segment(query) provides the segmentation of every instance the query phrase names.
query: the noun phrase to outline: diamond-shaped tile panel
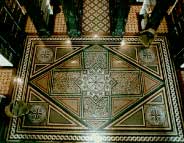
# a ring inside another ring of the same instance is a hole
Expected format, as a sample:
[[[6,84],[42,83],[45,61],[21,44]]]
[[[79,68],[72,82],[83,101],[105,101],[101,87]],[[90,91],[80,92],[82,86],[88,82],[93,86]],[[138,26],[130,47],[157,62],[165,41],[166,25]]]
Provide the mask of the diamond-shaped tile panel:
[[[110,26],[109,9],[109,1],[107,0],[100,0],[102,1],[94,0],[86,0],[84,1],[83,14],[84,12],[82,23],[82,31],[83,33],[88,35],[89,34],[96,33],[105,35],[110,33]]]
[[[168,142],[173,141],[180,142],[184,141],[182,114],[181,106],[179,100],[179,92],[177,86],[175,74],[168,50],[167,38],[164,36],[155,37],[154,43],[156,46],[151,48],[153,52],[158,50],[157,54],[150,56],[151,51],[142,52],[140,57],[138,48],[143,47],[138,40],[138,36],[124,36],[123,39],[127,44],[123,46],[119,46],[122,38],[104,37],[97,40],[93,37],[71,38],[73,50],[76,50],[64,58],[59,58],[35,75],[31,77],[29,71],[33,68],[35,64],[34,60],[36,48],[34,46],[41,46],[44,41],[46,48],[51,44],[57,46],[59,42],[61,48],[65,46],[64,41],[69,38],[57,37],[44,38],[36,37],[28,37],[28,42],[25,46],[25,55],[23,58],[18,72],[23,82],[23,86],[15,86],[13,93],[13,99],[23,99],[32,108],[28,114],[20,120],[13,118],[9,125],[6,142],[14,142],[34,140],[47,143],[54,142],[96,142],[92,138],[100,136],[101,142]],[[160,63],[160,69],[164,76],[159,76],[154,71],[141,63]],[[58,49],[56,55],[62,56],[63,53]],[[48,95],[42,90],[49,89]],[[34,45],[31,49],[29,44]],[[26,57],[33,57],[31,59]]]

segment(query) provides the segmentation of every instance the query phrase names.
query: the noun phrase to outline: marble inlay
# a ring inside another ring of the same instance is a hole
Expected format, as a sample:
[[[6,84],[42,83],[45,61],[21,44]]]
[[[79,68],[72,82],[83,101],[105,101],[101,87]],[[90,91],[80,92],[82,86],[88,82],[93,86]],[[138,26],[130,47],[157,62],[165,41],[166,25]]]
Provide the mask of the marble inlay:
[[[148,108],[146,114],[146,118],[151,125],[156,125],[158,126],[161,125],[159,126],[163,125],[166,119],[165,114],[165,112],[162,107],[158,106],[151,106],[149,107]]]
[[[28,116],[28,119],[33,123],[39,123],[43,122],[46,118],[46,110],[44,106],[40,105],[33,105],[30,109]]]
[[[36,56],[39,62],[40,61],[42,63],[46,63],[51,61],[54,55],[53,51],[49,48],[38,48],[38,50],[36,54]]]
[[[83,92],[85,92],[87,93],[83,95],[85,96],[89,96],[96,100],[106,95],[110,95],[111,93],[111,89],[116,83],[116,81],[111,78],[109,73],[103,69],[97,64],[92,67],[92,68],[88,70],[83,72],[82,77],[77,81],[76,82],[81,88]]]

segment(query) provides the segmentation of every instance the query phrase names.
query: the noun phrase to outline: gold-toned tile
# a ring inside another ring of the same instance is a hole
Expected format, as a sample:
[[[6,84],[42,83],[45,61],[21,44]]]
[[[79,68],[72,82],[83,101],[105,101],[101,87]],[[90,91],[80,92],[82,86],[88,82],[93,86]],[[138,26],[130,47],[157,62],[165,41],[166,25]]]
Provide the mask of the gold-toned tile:
[[[1,68],[0,71],[0,94],[4,95],[8,95],[11,87],[11,85],[13,78],[14,74],[13,76],[14,72],[14,70],[12,69],[7,69]]]

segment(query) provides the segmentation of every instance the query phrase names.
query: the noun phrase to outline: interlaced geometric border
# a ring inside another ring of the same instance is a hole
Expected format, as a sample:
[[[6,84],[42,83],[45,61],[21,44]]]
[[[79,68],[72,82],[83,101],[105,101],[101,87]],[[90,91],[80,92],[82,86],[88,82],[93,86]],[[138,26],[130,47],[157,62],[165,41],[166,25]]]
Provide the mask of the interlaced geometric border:
[[[119,134],[114,133],[114,134],[103,133],[97,132],[101,137],[101,142],[121,142],[125,141],[132,142],[144,141],[148,142],[177,142],[181,143],[184,142],[183,125],[182,127],[183,120],[182,118],[179,98],[178,87],[177,87],[175,71],[172,64],[170,56],[168,52],[167,41],[166,37],[160,36],[155,38],[155,42],[160,42],[159,50],[163,55],[162,59],[165,63],[162,68],[164,69],[164,73],[167,78],[167,82],[166,82],[168,90],[168,100],[170,100],[170,109],[173,111],[171,117],[174,119],[171,121],[175,122],[176,127],[177,131],[176,135],[172,136],[164,135],[160,136],[146,135],[133,135],[123,134],[119,133]],[[9,128],[7,137],[7,141],[13,141],[17,142],[19,140],[36,140],[49,142],[54,141],[75,141],[80,142],[78,141],[85,142],[94,141],[94,138],[87,133],[77,134],[66,134],[62,133],[54,134],[43,134],[45,133],[34,134],[18,132],[16,131],[18,122],[18,118],[13,118],[10,123],[10,127]],[[29,60],[32,58],[30,53],[32,52],[31,45],[35,41],[48,40],[53,40],[62,41],[67,40],[67,38],[61,37],[42,38],[34,37],[28,37],[27,40],[26,48],[24,52],[24,56],[22,59],[22,65],[18,72],[18,76],[23,80],[23,84],[15,86],[13,95],[13,99],[24,99],[23,95],[24,95],[25,91],[26,83],[28,79],[28,74],[30,66],[29,65]],[[113,42],[111,41],[120,42],[123,40],[130,43],[138,42],[138,36],[126,36],[123,38],[113,38],[109,37],[93,38],[73,38],[70,40],[77,41],[94,41]],[[93,131],[92,134],[96,134]]]

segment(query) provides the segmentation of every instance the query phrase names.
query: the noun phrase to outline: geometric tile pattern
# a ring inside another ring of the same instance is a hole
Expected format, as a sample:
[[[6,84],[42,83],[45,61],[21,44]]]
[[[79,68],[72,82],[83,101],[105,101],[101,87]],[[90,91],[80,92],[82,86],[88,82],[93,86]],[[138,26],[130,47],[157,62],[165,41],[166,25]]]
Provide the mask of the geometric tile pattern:
[[[25,32],[29,34],[33,34],[34,32],[34,34],[38,32],[37,31],[30,17],[28,16],[25,27]]]
[[[84,0],[83,3],[83,10],[82,27],[82,33],[85,35],[95,34],[102,35],[108,35],[110,32],[110,25],[109,8],[109,0],[100,0],[102,1],[96,0]]]
[[[139,32],[138,27],[138,22],[136,14],[137,12],[138,14],[142,6],[140,5],[141,6],[137,5],[139,6],[130,6],[130,10],[128,15],[127,24],[126,22],[125,32],[132,33],[138,33]]]
[[[54,34],[66,34],[67,32],[66,21],[65,20],[64,13],[62,7],[63,6],[59,6],[59,7],[61,10],[61,12],[56,14],[55,18],[54,31],[53,30]]]
[[[10,86],[12,82],[13,78],[14,70],[13,69],[1,68],[0,71],[0,94],[4,95],[8,95],[10,90]]]
[[[109,10],[109,4],[107,0],[100,1],[94,0],[85,0],[83,3],[83,12],[82,27],[82,31],[83,35],[90,35],[95,33],[101,35],[109,35],[110,31],[110,27]],[[138,14],[141,8],[141,5],[131,5],[130,8],[126,25],[125,32],[128,33],[137,33],[139,32],[138,27],[138,22],[136,14],[137,12]],[[62,8],[62,6],[60,6],[61,12],[57,14],[56,14],[55,18],[54,29],[54,34],[66,34],[67,32],[66,24],[63,11]],[[30,18],[29,16],[25,27],[25,31],[30,34],[37,33],[37,32]],[[157,30],[157,33],[167,33],[168,31],[167,23],[165,17],[160,24],[160,25]]]
[[[184,141],[182,126],[182,120],[178,89],[175,82],[175,73],[170,60],[168,52],[167,42],[165,36],[156,37],[149,49],[145,49],[139,41],[137,36],[125,36],[122,38],[115,38],[109,37],[103,38],[76,38],[70,39],[72,43],[67,50],[68,46],[65,41],[69,39],[60,37],[44,38],[28,37],[28,39],[21,67],[19,71],[21,79],[25,79],[22,85],[17,85],[13,93],[13,99],[22,99],[29,105],[31,112],[21,118],[12,118],[7,135],[7,141],[16,142],[20,140],[34,140],[42,142],[73,142],[77,141],[82,142],[94,142],[96,137],[102,142],[142,142],[147,141],[158,142],[167,142],[171,141],[180,143]],[[65,54],[59,52],[59,46],[66,49]],[[42,65],[44,66],[35,71],[37,65]],[[120,44],[123,39],[126,44],[123,46]],[[38,55],[44,59],[39,60]],[[45,55],[50,60],[45,60]],[[48,51],[40,53],[36,51]]]

